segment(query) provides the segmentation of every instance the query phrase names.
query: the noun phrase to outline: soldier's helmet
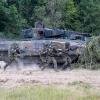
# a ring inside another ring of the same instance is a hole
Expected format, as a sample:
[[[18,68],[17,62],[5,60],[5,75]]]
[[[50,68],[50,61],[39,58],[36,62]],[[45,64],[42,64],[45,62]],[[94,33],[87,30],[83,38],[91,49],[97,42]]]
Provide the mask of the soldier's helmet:
[[[17,52],[19,49],[19,45],[16,43],[12,43],[14,44],[11,44],[10,50],[10,54],[13,53],[17,53]]]
[[[45,27],[43,22],[42,21],[38,21],[36,22],[35,23],[35,28],[44,28]]]
[[[15,49],[20,47],[18,45],[17,43],[13,43],[11,46],[11,48]]]

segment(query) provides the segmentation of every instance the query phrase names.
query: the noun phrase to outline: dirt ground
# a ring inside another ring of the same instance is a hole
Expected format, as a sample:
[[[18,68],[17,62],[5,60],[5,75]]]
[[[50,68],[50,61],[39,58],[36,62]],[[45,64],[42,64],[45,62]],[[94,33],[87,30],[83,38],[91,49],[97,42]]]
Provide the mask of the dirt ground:
[[[0,87],[12,88],[13,87],[20,86],[25,84],[28,85],[26,84],[41,85],[58,85],[58,86],[60,85],[65,86],[74,82],[83,82],[90,85],[94,87],[100,88],[100,70],[94,71],[87,70],[83,69],[69,70],[56,72],[52,69],[46,69],[43,71],[42,71],[37,67],[39,66],[33,65],[35,66],[30,66],[23,68],[22,68],[19,70],[18,70],[15,68],[9,68],[5,71],[4,72],[1,68],[0,71]]]

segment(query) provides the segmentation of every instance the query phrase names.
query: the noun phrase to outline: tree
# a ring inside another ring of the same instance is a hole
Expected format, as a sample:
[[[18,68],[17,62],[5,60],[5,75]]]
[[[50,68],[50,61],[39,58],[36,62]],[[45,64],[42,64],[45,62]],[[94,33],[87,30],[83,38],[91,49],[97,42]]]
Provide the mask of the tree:
[[[26,20],[22,18],[20,14],[18,12],[16,7],[14,6],[16,5],[12,5],[10,6],[9,7],[9,11],[7,15],[9,19],[9,23],[6,23],[5,31],[9,33],[12,32],[10,33],[19,34],[20,33],[20,29],[24,26],[26,25]]]
[[[18,35],[20,31],[20,30],[24,25],[25,24],[26,24],[25,18],[24,20],[20,14],[19,14],[17,9],[15,5],[8,6],[6,1],[5,0],[1,0],[3,1],[0,1],[0,32],[2,32],[6,33],[6,36],[13,35]]]
[[[85,32],[92,33],[96,35],[98,34],[99,36],[100,28],[100,1],[98,0],[81,0],[80,5],[79,3],[80,15],[80,21],[82,26],[81,27],[82,31]]]
[[[67,0],[67,1],[64,8],[62,12],[62,16],[63,22],[63,24],[64,22],[63,27],[67,28],[65,29],[75,30],[79,31],[80,27],[80,21],[78,19],[79,15],[79,11],[77,7],[76,8],[75,4],[73,0]]]
[[[5,29],[7,21],[8,23],[9,21],[9,17],[8,19],[7,12],[8,10],[5,6],[5,2],[2,0],[0,2],[0,31],[3,31]]]
[[[62,18],[61,20],[62,16],[62,9],[65,4],[66,0],[61,1],[63,0],[43,0],[43,2],[42,6],[36,6],[35,9],[34,13],[37,19],[43,20],[43,21],[46,25],[47,26],[52,28],[56,28],[59,27],[57,28],[61,27],[61,26]]]
[[[100,0],[0,0],[0,32],[4,32],[8,34],[8,33],[15,34],[19,35],[20,30],[23,26],[27,26],[34,27],[34,23],[39,20],[43,21],[46,26],[50,28],[60,28],[77,31],[81,32],[85,32],[92,33],[96,35],[99,35],[100,29]]]

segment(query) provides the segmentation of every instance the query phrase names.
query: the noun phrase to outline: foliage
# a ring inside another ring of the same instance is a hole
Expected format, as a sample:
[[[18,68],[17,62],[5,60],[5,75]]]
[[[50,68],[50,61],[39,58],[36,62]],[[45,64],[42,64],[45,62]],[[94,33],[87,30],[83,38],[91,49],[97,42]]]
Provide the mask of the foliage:
[[[77,31],[81,32],[85,32],[90,33],[94,35],[99,35],[100,29],[100,0],[0,0],[0,32],[3,32],[7,34],[8,36],[9,34],[18,35],[20,32],[20,28],[21,30],[23,26],[24,27],[30,26],[34,27],[34,23],[39,20],[43,21],[46,26],[50,28],[60,28]]]
[[[7,3],[2,0],[1,2],[0,0],[0,31],[5,33],[7,34],[3,34],[7,36],[12,33],[13,34],[15,34],[15,36],[18,34],[22,26],[24,26],[26,24],[26,20],[22,18],[20,14],[19,14],[17,9],[15,5],[8,6]]]
[[[99,89],[95,89],[95,90],[88,85],[84,83],[76,82],[71,84],[67,87],[64,88],[66,89],[57,88],[53,86],[27,86],[26,87],[24,86],[19,88],[11,89],[0,89],[0,96],[1,100],[99,100],[100,98],[100,93]]]
[[[5,6],[5,2],[4,4],[3,0],[1,0],[0,3],[0,31],[4,31],[6,25],[9,21],[9,19],[7,15],[8,10]]]
[[[63,27],[68,29],[73,30],[79,31],[80,25],[79,26],[80,22],[78,18],[79,14],[78,6],[77,8],[76,5],[75,5],[73,0],[67,0],[67,3],[66,1],[65,6],[62,12],[63,15],[62,15],[64,26]]]
[[[100,63],[100,36],[96,37],[92,37],[94,38],[88,43],[82,58],[81,59],[84,64],[88,64],[87,65],[90,69],[92,66],[93,65],[99,63]],[[89,65],[90,65],[90,66],[89,67]],[[95,66],[96,68],[96,65]],[[99,67],[100,67],[100,66],[99,65]]]
[[[10,23],[5,24],[7,25],[5,30],[8,31],[9,34],[10,32],[13,33],[18,33],[21,27],[24,26],[25,22],[25,20],[21,18],[21,17],[18,13],[17,8],[13,5],[12,4],[9,8],[9,10],[8,14]]]
[[[99,11],[100,13],[100,1],[98,0],[81,0],[80,4],[79,5],[80,15],[80,19],[81,23],[82,31],[85,32],[93,33],[95,35],[99,35],[100,29],[100,16],[99,18],[100,14]]]

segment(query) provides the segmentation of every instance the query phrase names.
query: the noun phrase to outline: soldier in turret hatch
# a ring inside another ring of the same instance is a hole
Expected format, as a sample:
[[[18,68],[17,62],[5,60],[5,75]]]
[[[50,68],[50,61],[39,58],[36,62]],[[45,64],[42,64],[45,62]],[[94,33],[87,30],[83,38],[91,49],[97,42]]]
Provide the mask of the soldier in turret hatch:
[[[45,26],[44,25],[42,21],[39,21],[35,23],[35,29],[36,33],[35,31],[35,37],[36,39],[40,39],[44,38],[44,32],[43,31]]]

